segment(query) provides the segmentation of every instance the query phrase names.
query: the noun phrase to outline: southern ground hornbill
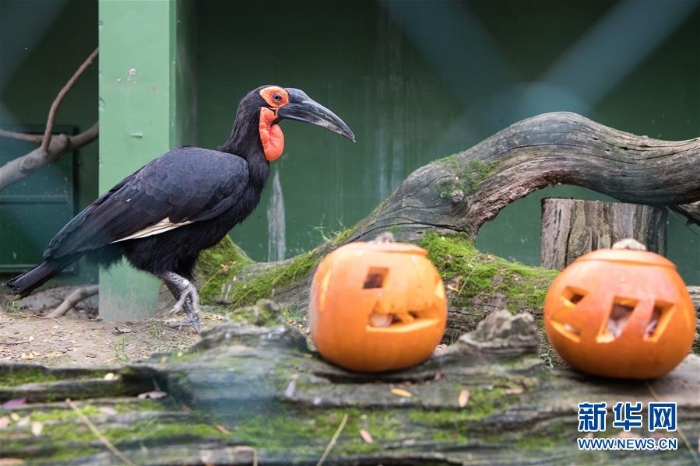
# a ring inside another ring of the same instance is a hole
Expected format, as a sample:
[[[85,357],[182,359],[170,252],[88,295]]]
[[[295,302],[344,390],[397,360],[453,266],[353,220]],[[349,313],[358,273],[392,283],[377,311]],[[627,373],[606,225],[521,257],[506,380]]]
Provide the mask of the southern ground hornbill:
[[[199,298],[193,282],[193,271],[200,251],[215,245],[237,224],[246,218],[258,204],[269,173],[269,162],[281,156],[284,148],[284,136],[278,124],[283,119],[303,121],[324,127],[354,141],[354,135],[348,126],[332,112],[311,99],[301,90],[276,86],[263,86],[248,93],[240,102],[228,141],[217,151],[194,147],[185,147],[172,150],[147,164],[123,180],[81,212],[59,231],[44,251],[44,261],[30,270],[10,280],[7,284],[15,294],[24,297],[83,255],[92,261],[108,267],[124,256],[135,268],[149,272],[162,279],[177,301],[174,310],[184,309],[189,321],[198,332],[202,327],[198,316]]]

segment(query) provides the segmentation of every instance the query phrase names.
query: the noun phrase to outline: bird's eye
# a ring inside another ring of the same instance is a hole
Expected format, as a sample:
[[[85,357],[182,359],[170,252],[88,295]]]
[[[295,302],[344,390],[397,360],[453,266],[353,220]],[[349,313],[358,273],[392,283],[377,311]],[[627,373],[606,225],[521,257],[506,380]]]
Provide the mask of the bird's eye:
[[[273,100],[276,102],[280,102],[282,101],[282,97],[280,93],[275,93],[273,96]]]

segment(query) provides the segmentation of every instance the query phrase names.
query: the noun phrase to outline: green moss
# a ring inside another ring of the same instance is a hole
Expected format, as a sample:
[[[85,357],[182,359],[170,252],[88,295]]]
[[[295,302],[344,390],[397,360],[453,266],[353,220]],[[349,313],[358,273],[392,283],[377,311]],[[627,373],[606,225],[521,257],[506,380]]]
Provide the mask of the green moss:
[[[516,402],[517,398],[510,399],[505,393],[505,386],[508,386],[508,381],[503,381],[503,387],[486,388],[474,388],[470,389],[469,401],[465,407],[459,410],[451,409],[436,409],[427,411],[412,410],[409,416],[413,422],[419,425],[424,425],[428,427],[438,435],[455,432],[465,436],[470,433],[466,426],[473,425],[474,421],[481,421],[502,410],[510,404]],[[479,428],[483,430],[483,422]]]
[[[45,410],[27,410],[17,411],[21,418],[27,418],[31,423],[38,422],[43,424],[42,435],[37,437],[31,436],[28,423],[24,435],[18,432],[8,436],[6,441],[2,442],[3,453],[21,452],[25,455],[29,454],[36,458],[49,458],[53,461],[66,461],[76,458],[86,457],[104,451],[104,448],[89,428],[69,406]],[[107,429],[102,432],[113,444],[128,438],[134,431],[131,426],[136,425],[140,436],[150,439],[156,436],[148,433],[155,431],[160,436],[167,436],[171,432],[153,426],[155,421],[143,421],[148,426],[142,426],[140,422],[125,424],[123,429]],[[137,403],[125,401],[108,405],[119,414],[135,412],[163,411],[163,406],[160,402],[152,400],[141,400]],[[98,403],[79,403],[79,410],[89,418],[104,416]],[[181,429],[198,433],[197,424],[193,428],[189,424]],[[29,436],[31,437],[31,449],[26,448]]]
[[[348,416],[346,424],[333,451],[339,455],[347,454],[358,455],[378,452],[386,442],[406,440],[405,420],[406,410],[378,410],[350,408],[325,408],[321,410],[298,409],[280,406],[285,413],[274,416],[256,416],[243,421],[234,429],[234,434],[242,439],[244,443],[277,453],[288,451],[293,445],[296,456],[306,454],[319,456],[340,425],[344,416]],[[360,428],[366,430],[375,438],[375,443],[366,443],[359,435]],[[302,444],[307,446],[308,451],[304,451]]]
[[[48,383],[60,381],[61,377],[55,374],[47,373],[40,365],[35,368],[23,368],[14,370],[4,370],[0,371],[1,377],[0,386],[10,387],[15,386],[32,383]]]
[[[216,428],[214,424],[201,421],[197,422],[193,422],[189,421],[185,423],[166,422],[162,419],[156,418],[128,423],[130,425],[123,427],[105,429],[103,433],[112,443],[138,441],[145,446],[156,445],[161,444],[166,442],[170,443],[177,439],[218,439],[225,438],[226,434]]]
[[[347,228],[339,232],[331,239],[331,243],[335,246],[342,244],[356,231],[356,226],[352,226],[354,227]]]
[[[476,248],[473,241],[465,234],[443,236],[429,231],[418,244],[427,250],[430,258],[439,270],[444,281],[456,290],[457,298],[462,301],[454,304],[466,305],[469,298],[478,297],[483,300],[500,294],[506,298],[505,306],[512,311],[523,309],[542,309],[547,289],[558,272],[542,268],[527,266],[516,262],[512,262],[487,254],[480,253]]]
[[[274,299],[275,290],[282,288],[293,283],[300,278],[312,272],[314,268],[319,264],[320,259],[316,250],[298,255],[290,261],[285,264],[273,267],[264,271],[254,278],[240,282],[234,283],[232,288],[229,294],[230,306],[235,308],[244,305],[252,304],[256,302],[260,299]]]
[[[69,377],[72,379],[79,379],[102,378],[109,370],[97,370],[93,371],[87,370],[81,370],[76,373],[69,372],[67,375],[64,371],[51,369],[38,365],[8,365],[6,366],[0,366],[0,387],[13,387],[25,384],[36,383],[40,383],[44,384],[58,382],[62,381]]]
[[[217,245],[202,252],[199,259],[197,267],[198,275],[204,278],[204,284],[200,286],[199,293],[201,300],[203,304],[215,304],[217,299],[221,295],[222,287],[232,281],[235,276],[241,271],[243,267],[254,262],[242,252],[243,251],[234,244],[229,236],[225,236]]]
[[[441,197],[451,196],[453,192],[460,190],[464,195],[468,195],[474,192],[479,184],[485,179],[489,177],[493,172],[499,168],[501,162],[491,162],[487,163],[479,160],[472,160],[468,162],[463,167],[459,160],[455,158],[449,157],[440,161],[445,166],[451,171],[454,172],[454,176],[439,182],[438,187],[438,191]]]

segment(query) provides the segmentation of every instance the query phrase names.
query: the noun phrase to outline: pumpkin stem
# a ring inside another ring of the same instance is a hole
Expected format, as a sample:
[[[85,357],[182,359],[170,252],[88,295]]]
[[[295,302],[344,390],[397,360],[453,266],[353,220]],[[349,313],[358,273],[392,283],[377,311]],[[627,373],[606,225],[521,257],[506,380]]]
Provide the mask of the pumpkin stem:
[[[394,243],[395,241],[394,235],[390,232],[383,232],[373,240],[369,242],[373,243]]]
[[[637,250],[646,251],[647,249],[645,245],[636,240],[632,238],[627,238],[617,242],[613,244],[612,249],[618,249]]]

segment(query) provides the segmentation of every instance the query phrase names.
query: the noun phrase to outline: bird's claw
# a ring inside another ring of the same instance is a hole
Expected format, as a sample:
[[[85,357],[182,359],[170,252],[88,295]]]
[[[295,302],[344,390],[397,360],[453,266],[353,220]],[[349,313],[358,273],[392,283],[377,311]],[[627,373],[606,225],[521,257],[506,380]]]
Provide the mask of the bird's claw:
[[[187,316],[186,324],[192,326],[199,334],[204,329],[199,318],[199,297],[194,285],[188,284],[182,291],[178,300],[172,308],[170,312],[172,314],[178,313],[184,309]]]

